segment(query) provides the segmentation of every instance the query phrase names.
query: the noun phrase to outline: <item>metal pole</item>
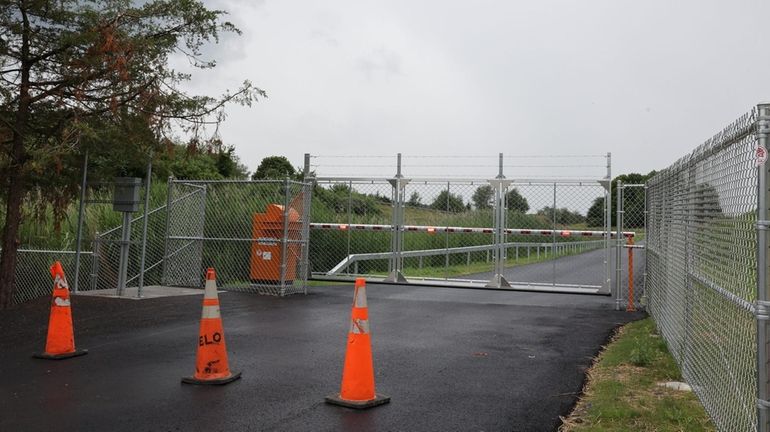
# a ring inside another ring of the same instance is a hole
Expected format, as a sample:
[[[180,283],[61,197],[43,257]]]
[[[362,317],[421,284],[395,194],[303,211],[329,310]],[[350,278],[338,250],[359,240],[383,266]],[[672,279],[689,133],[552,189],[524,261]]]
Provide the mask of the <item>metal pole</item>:
[[[607,162],[606,184],[605,193],[605,242],[604,246],[605,250],[605,280],[606,294],[611,295],[611,230],[611,216],[612,218],[611,205],[612,200],[611,193],[611,154],[609,151],[606,156]]]
[[[348,228],[352,223],[352,201],[353,197],[352,196],[353,192],[352,187],[352,180],[348,182],[349,190],[349,195],[347,212],[348,214]],[[347,229],[346,238],[347,236],[347,257],[351,256],[351,241],[352,229]],[[350,270],[349,267],[345,270],[349,274]]]
[[[769,237],[768,206],[770,200],[767,180],[768,176],[768,164],[764,163],[758,167],[757,236],[757,400],[757,412],[757,432],[770,432],[770,402],[770,388],[769,365],[770,353],[768,349],[770,325],[768,309],[770,298],[767,274],[770,256],[767,252],[770,241]],[[768,134],[770,134],[770,105],[761,105],[757,108],[759,112],[758,125],[758,146],[766,151]]]
[[[633,258],[634,248],[630,247],[628,249],[628,298],[626,310],[628,312],[632,312],[636,311],[635,305],[634,294],[634,285]],[[627,243],[629,246],[633,246],[634,244],[633,237],[629,237]]]
[[[75,266],[74,275],[73,292],[76,293],[79,291],[79,277],[80,269],[81,249],[82,231],[84,207],[87,190],[87,177],[89,153],[87,149],[84,158],[79,207],[78,216],[78,221],[76,237],[76,243]]]
[[[164,252],[162,264],[162,283],[165,285],[169,285],[168,267],[169,247],[170,226],[173,185],[173,176],[169,176],[167,180],[167,192],[166,215],[166,222],[164,242]]]
[[[141,298],[142,291],[144,283],[144,277],[146,258],[146,251],[147,235],[150,201],[151,176],[152,174],[152,153],[148,158],[147,170],[145,182],[145,197],[141,246],[140,265],[140,272],[138,278],[137,298]]]
[[[649,234],[647,216],[648,218],[648,209],[647,186],[646,183],[643,189],[644,197],[644,218],[645,246],[643,250],[644,260],[644,264],[642,278],[642,296],[640,299],[641,308],[645,309],[647,305],[647,268],[648,258],[647,249]]]
[[[286,279],[288,258],[287,255],[288,251],[289,219],[290,186],[288,177],[284,179],[284,193],[283,232],[281,251],[280,278],[281,285],[280,288],[280,295],[283,296],[286,294]]]
[[[505,261],[507,255],[505,249],[506,235],[505,231],[506,225],[507,210],[506,205],[506,188],[501,181],[498,185],[497,191],[498,201],[496,206],[497,208],[496,239],[497,244],[496,251],[496,259],[495,272],[498,280],[498,284],[502,286],[503,276]],[[497,179],[502,180],[505,179],[503,170],[504,156],[502,152],[499,155],[499,167]]]
[[[553,225],[552,230],[552,247],[551,251],[552,269],[552,286],[556,286],[556,258],[555,254],[556,244],[556,220],[557,190],[557,186],[555,182],[553,185],[553,198],[552,221]]]
[[[98,231],[95,235],[93,243],[93,250],[91,276],[91,289],[94,290],[98,289],[98,278],[100,261],[101,241],[101,237]]]
[[[449,234],[448,229],[445,232],[445,279],[449,279],[449,269],[448,271],[449,263]],[[451,183],[447,182],[446,197],[446,213],[445,217],[447,221],[446,227],[450,226],[448,222],[449,217],[449,213],[450,207],[449,209],[450,195],[450,184]]]
[[[616,208],[616,279],[615,283],[616,289],[616,310],[620,311],[622,282],[621,281],[622,273],[622,268],[621,264],[622,258],[622,240],[623,242],[622,228],[623,224],[622,219],[623,214],[622,191],[622,181],[617,179],[616,190],[617,199]]]
[[[125,288],[129,255],[132,213],[128,212],[123,212],[123,222],[121,244],[118,280],[117,293],[118,297],[123,295]]]

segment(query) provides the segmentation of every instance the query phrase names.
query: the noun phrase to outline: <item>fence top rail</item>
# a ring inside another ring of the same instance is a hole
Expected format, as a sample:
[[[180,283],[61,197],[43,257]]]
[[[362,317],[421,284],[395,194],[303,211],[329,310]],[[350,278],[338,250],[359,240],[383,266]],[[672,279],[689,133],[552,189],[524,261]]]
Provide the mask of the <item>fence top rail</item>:
[[[505,178],[504,180],[509,181],[513,184],[591,184],[605,182],[607,178]],[[485,184],[495,180],[502,180],[494,177],[486,178],[440,178],[418,177],[403,177],[400,179],[407,181],[411,184],[441,184],[452,183]],[[368,184],[387,183],[397,178],[394,177],[316,177],[311,180],[320,183],[332,183],[347,182]]]
[[[602,237],[606,235],[606,231],[577,230],[563,229],[554,230],[550,229],[527,229],[505,228],[502,230],[507,234],[539,236],[549,236],[556,235],[562,237]],[[440,233],[473,233],[494,234],[496,229],[488,227],[465,227],[443,226],[413,225],[402,225],[401,231],[413,232]],[[333,223],[309,223],[310,229],[329,230],[336,230],[345,231],[349,230],[364,231],[394,231],[394,225],[386,224],[355,224]],[[622,232],[623,237],[634,237],[636,232]],[[609,236],[616,237],[616,231],[612,231]]]
[[[58,250],[36,249],[28,249],[17,249],[17,252],[22,253],[39,253],[58,254],[62,254],[73,255],[77,253],[77,251],[72,250]],[[80,254],[83,255],[90,255],[94,253],[90,251],[81,251]]]
[[[170,179],[170,183],[196,185],[215,184],[281,184],[287,183],[297,185],[304,185],[308,183],[299,181],[294,180],[280,179],[249,180],[245,179],[240,180],[236,179],[208,180],[190,180]]]

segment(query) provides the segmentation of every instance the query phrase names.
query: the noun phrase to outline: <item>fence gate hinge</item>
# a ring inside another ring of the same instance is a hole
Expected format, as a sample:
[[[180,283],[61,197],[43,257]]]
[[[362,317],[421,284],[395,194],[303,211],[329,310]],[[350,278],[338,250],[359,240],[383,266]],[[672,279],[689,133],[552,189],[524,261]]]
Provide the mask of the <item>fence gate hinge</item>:
[[[755,315],[757,320],[770,320],[770,302],[766,301],[761,301],[757,300],[755,303]]]
[[[766,230],[770,229],[770,220],[758,220],[756,224],[756,228],[759,230]]]
[[[765,410],[770,408],[770,401],[759,399],[757,399],[757,407],[760,409]]]

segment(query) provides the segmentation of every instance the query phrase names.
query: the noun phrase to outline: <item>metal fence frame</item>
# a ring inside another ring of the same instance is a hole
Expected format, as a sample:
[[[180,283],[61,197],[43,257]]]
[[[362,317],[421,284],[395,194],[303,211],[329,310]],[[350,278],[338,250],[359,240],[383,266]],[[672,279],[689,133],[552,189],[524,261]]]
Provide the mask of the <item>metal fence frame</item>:
[[[349,187],[351,197],[354,184],[390,184],[391,216],[390,225],[382,225],[382,229],[390,234],[390,251],[351,253],[349,246],[347,256],[334,267],[323,272],[314,271],[311,276],[317,279],[348,280],[353,277],[366,276],[369,280],[396,283],[425,283],[469,287],[504,288],[547,291],[588,293],[611,295],[610,261],[613,232],[610,218],[612,201],[609,191],[611,175],[611,156],[608,152],[606,156],[606,177],[597,179],[507,179],[503,173],[503,155],[499,154],[499,172],[495,178],[406,178],[401,171],[401,154],[397,154],[396,173],[392,178],[333,177],[309,177],[308,181],[318,184],[343,184]],[[597,242],[581,242],[573,245],[560,243],[554,223],[551,230],[550,242],[538,241],[528,244],[533,247],[543,246],[543,250],[559,253],[568,250],[583,250],[588,247],[605,249],[603,261],[605,272],[596,285],[582,285],[557,283],[554,277],[551,283],[508,281],[503,273],[509,249],[526,245],[507,241],[506,208],[506,196],[510,186],[535,183],[554,186],[554,205],[556,209],[556,191],[558,185],[595,185],[603,190],[604,202],[602,239]],[[493,224],[489,245],[484,245],[410,251],[404,249],[404,235],[410,228],[405,224],[406,186],[417,183],[447,184],[446,192],[449,197],[449,185],[462,183],[491,186],[494,190],[493,207]],[[447,266],[450,254],[469,254],[478,251],[487,251],[492,254],[492,277],[486,280],[472,280],[448,277],[444,279],[409,277],[404,276],[404,258],[446,255]],[[340,274],[348,265],[371,259],[388,260],[388,273],[384,278],[359,273],[356,267],[352,274]],[[309,155],[305,156],[305,172],[309,173]],[[352,223],[349,216],[346,224]]]

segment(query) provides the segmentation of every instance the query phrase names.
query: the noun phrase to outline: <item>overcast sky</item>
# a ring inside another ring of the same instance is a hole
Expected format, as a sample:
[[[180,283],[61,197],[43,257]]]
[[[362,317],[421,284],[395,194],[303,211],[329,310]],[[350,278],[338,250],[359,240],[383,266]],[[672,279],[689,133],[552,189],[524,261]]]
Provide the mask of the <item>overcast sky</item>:
[[[321,156],[312,160],[319,174],[393,175],[396,152],[404,153],[406,175],[473,174],[484,177],[496,174],[497,153],[504,152],[507,177],[554,173],[547,165],[586,165],[567,173],[595,177],[605,174],[603,158],[514,159],[523,155],[601,155],[612,151],[613,175],[665,168],[759,102],[770,100],[770,47],[763,32],[770,14],[770,1],[617,1],[332,1],[282,1],[206,0],[209,5],[231,12],[229,18],[244,32],[240,38],[228,37],[211,52],[219,62],[215,71],[197,75],[192,90],[216,95],[247,78],[270,95],[250,108],[232,107],[220,133],[225,142],[234,145],[243,162],[253,171],[265,155],[285,155],[298,167],[305,152]],[[416,158],[412,156],[474,156],[470,158]],[[358,156],[352,159],[322,157],[332,155]],[[440,171],[426,165],[445,165]]]

